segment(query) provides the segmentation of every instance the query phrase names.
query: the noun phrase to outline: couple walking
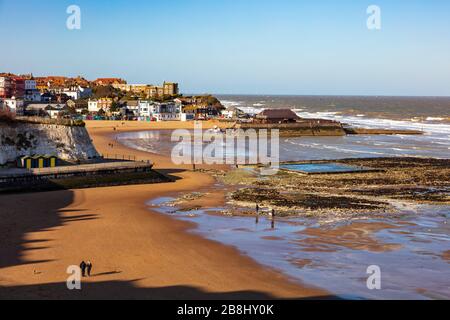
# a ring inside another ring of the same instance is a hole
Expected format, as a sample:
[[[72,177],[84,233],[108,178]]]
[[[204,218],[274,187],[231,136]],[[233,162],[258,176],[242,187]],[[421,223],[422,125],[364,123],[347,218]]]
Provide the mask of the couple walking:
[[[80,268],[82,273],[82,277],[85,277],[86,275],[90,277],[91,275],[92,267],[93,267],[91,262],[90,261],[84,262],[86,261],[82,261],[80,264]]]

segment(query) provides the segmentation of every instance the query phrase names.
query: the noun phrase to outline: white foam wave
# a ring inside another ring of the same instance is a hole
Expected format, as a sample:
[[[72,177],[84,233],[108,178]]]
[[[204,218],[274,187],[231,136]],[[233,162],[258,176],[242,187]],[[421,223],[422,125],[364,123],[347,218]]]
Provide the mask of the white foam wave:
[[[332,120],[337,120],[354,126],[370,128],[379,128],[411,130],[416,130],[431,134],[440,136],[445,135],[450,136],[450,125],[441,123],[419,122],[404,120],[399,120],[376,118],[363,118],[355,116],[341,116],[340,113],[334,112],[303,112],[296,112],[301,118],[322,118]]]

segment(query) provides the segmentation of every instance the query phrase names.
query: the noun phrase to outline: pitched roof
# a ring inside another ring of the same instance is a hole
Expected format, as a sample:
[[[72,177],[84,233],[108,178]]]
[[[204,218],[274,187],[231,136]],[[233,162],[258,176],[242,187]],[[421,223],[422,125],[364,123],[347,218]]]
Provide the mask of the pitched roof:
[[[300,119],[295,112],[294,112],[290,109],[266,109],[257,115],[257,118],[270,119],[294,119],[296,120]]]
[[[139,101],[135,100],[130,100],[126,101],[127,106],[130,107],[137,107],[139,105]]]

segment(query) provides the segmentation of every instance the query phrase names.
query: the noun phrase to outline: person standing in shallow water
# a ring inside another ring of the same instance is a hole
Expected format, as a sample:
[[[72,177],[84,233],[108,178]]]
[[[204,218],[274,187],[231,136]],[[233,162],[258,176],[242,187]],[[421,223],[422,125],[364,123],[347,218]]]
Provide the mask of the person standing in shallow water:
[[[87,272],[87,274],[90,278],[92,269],[93,266],[91,262],[89,260],[86,264]]]
[[[259,222],[259,213],[260,209],[258,204],[256,204],[256,224],[260,223]]]
[[[87,263],[86,265],[85,261],[83,261],[81,262],[79,267],[80,267],[82,273],[82,277],[85,277],[86,273]]]

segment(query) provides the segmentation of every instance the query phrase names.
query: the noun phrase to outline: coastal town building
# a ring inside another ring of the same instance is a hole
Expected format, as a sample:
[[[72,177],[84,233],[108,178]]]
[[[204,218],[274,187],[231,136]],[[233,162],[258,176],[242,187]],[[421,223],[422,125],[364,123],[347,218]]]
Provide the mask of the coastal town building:
[[[297,114],[290,109],[265,109],[254,118],[255,122],[267,124],[292,123],[296,122],[301,119]]]
[[[228,119],[237,119],[249,117],[248,116],[244,111],[235,106],[231,106],[225,109],[226,110],[221,111],[223,118]]]
[[[58,94],[64,94],[68,96],[70,98],[76,100],[90,97],[92,94],[92,89],[88,87],[83,87],[75,85],[75,86],[66,87],[57,89],[51,91]]]
[[[95,113],[99,112],[100,108],[98,102],[98,100],[93,100],[89,99],[88,104],[88,111],[94,113]]]
[[[62,116],[63,114],[68,112],[68,108],[67,105],[62,104],[58,104],[54,105],[48,105],[45,109],[45,110],[50,117],[50,118],[55,119],[56,119]]]
[[[140,116],[139,111],[139,102],[136,100],[129,100],[128,102],[127,100],[125,107],[128,112],[126,113],[129,115],[133,117],[137,118]]]
[[[174,103],[156,103],[153,105],[152,116],[157,121],[180,121],[181,119],[181,115],[182,111],[179,105],[178,105]]]
[[[109,112],[113,103],[113,99],[112,98],[104,97],[106,98],[94,99],[89,99],[88,102],[88,111],[94,113],[96,113],[102,110],[105,112]]]
[[[24,100],[28,102],[40,102],[41,100],[41,93],[38,91],[40,90],[26,90],[25,93]]]
[[[182,107],[182,112],[186,114],[191,115],[190,117],[192,117],[197,120],[206,120],[218,117],[219,116],[221,111],[214,106],[206,105],[197,105],[193,104],[195,105],[187,105]]]
[[[25,107],[25,115],[30,116],[34,116],[47,117],[56,118],[63,113],[68,111],[68,108],[66,104],[50,103],[30,103],[32,104],[27,104]]]
[[[24,111],[24,100],[22,99],[17,99],[14,97],[10,98],[3,99],[3,108],[6,109],[11,112],[18,115],[23,115]]]
[[[175,96],[179,94],[179,87],[178,83],[164,82],[163,86],[163,90],[164,90],[163,94],[169,96]]]
[[[145,84],[136,84],[116,83],[112,84],[113,87],[124,92],[130,92],[139,95],[144,95],[148,98],[154,98],[166,96],[177,96],[179,93],[179,87],[178,83],[164,82],[162,86],[157,86]]]
[[[25,79],[25,93],[24,100],[28,102],[40,102],[41,100],[41,94],[39,90],[37,88],[37,83],[35,79],[31,78],[29,79]]]
[[[45,77],[35,77],[36,83],[36,88],[42,92],[42,93],[46,91],[47,90],[57,88],[61,88],[65,86],[68,79],[67,77],[59,76],[49,76]]]
[[[173,102],[162,103],[156,102],[149,100],[131,100],[126,102],[124,114],[137,120],[144,121],[178,121],[182,120],[181,106]]]
[[[37,84],[35,79],[25,79],[25,90],[36,90],[36,86]]]
[[[56,117],[65,111],[69,110],[64,116],[80,117],[79,113],[87,117],[98,116],[133,120],[150,121],[182,121],[198,119],[199,120],[220,117],[223,106],[215,97],[206,95],[202,96],[184,97],[179,94],[179,85],[175,82],[163,82],[161,86],[145,84],[128,84],[125,80],[118,78],[99,78],[94,81],[89,81],[79,76],[75,78],[56,76],[35,77],[31,74],[27,75],[16,75],[8,73],[0,73],[0,97],[4,99],[18,98],[16,103],[10,100],[4,103],[5,108],[19,110],[17,104],[24,105],[23,109],[26,115],[36,115]],[[235,111],[228,114],[224,113],[226,117],[234,117]],[[111,88],[98,88],[101,87],[112,87],[118,90],[111,90]]]
[[[46,93],[41,94],[41,102],[49,102],[56,101],[56,99],[55,95],[49,92],[44,92]]]
[[[10,98],[12,95],[13,89],[13,85],[11,77],[5,76],[1,76],[0,79],[0,98]]]
[[[151,120],[153,112],[154,112],[154,103],[151,101],[145,100],[142,100],[138,101],[138,113],[141,120]]]

